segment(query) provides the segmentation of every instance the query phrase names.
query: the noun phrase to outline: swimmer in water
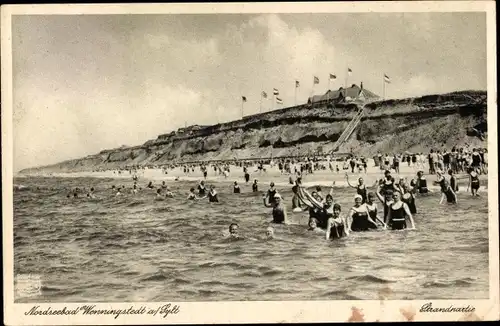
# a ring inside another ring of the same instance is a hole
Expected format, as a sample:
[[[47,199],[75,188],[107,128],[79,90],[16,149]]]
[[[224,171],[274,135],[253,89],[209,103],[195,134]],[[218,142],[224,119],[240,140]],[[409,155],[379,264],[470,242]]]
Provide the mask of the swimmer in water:
[[[415,188],[410,186],[406,180],[407,179],[401,178],[398,185],[395,186],[399,189],[398,190],[402,195],[402,201],[406,203],[408,206],[412,214],[416,214],[417,212],[414,193],[415,192]]]
[[[367,195],[367,201],[365,205],[368,211],[368,213],[371,219],[376,222],[378,221],[383,227],[385,229],[387,228],[386,224],[378,217],[378,207],[376,203],[375,202],[376,194],[373,192],[369,192]]]
[[[270,203],[269,205],[266,201],[267,194],[263,196],[263,202],[265,207],[273,208],[272,213],[273,218],[272,223],[279,224],[286,224],[288,223],[288,219],[286,210],[286,206],[282,203],[282,198],[280,194],[276,193],[274,196],[274,203]]]
[[[117,191],[118,192],[114,195],[117,197],[122,195],[121,190],[121,188],[118,188]]]
[[[416,188],[419,194],[426,194],[432,191],[428,190],[427,181],[423,173],[423,171],[418,171],[417,173]]]
[[[170,190],[168,186],[167,185],[165,196],[165,198],[172,198],[174,197],[174,193]]]
[[[298,186],[296,185],[292,187],[292,191],[294,195],[293,194],[292,201],[292,209],[294,212],[297,211],[302,211],[300,204],[298,192]]]
[[[325,233],[325,230],[322,229],[318,227],[318,220],[315,218],[310,218],[308,224],[308,231],[312,231],[316,233]]]
[[[437,169],[436,173],[437,179],[436,183],[439,184],[442,194],[439,205],[443,203],[444,199],[446,199],[448,203],[456,204],[458,202],[456,193],[453,190],[441,171]]]
[[[362,202],[363,204],[366,203],[367,199],[367,189],[364,183],[364,179],[360,177],[358,180],[358,185],[351,185],[349,181],[348,174],[346,173],[345,175],[347,183],[348,183],[349,187],[356,189],[357,194],[361,196],[362,198]]]
[[[206,190],[205,183],[202,179],[202,182],[201,180],[198,186],[198,195],[201,196],[205,196],[206,194]]]
[[[231,223],[229,227],[229,236],[232,238],[240,238],[239,234],[238,233],[239,225],[235,223]]]
[[[476,170],[472,168],[470,168],[469,171],[469,181],[467,189],[467,192],[470,188],[471,190],[471,195],[474,196],[479,196],[478,191],[478,190],[480,186],[480,182],[478,174]]]
[[[196,196],[195,192],[195,188],[190,188],[190,192],[187,198],[189,200],[201,200],[206,198],[206,196],[202,197],[200,197]]]
[[[163,195],[161,193],[161,189],[159,189],[161,188],[157,189],[156,194],[156,198],[157,200],[161,200],[163,199]]]
[[[136,194],[138,192],[137,185],[134,181],[132,192],[132,194]]]
[[[362,203],[362,197],[357,194],[354,198],[354,205],[351,209],[348,214],[349,228],[350,231],[367,231],[371,229],[376,229],[377,227],[376,223],[371,218],[368,210],[365,204]]]
[[[341,216],[341,206],[338,204],[333,204],[333,215],[329,218],[327,222],[327,226],[325,235],[327,240],[331,240],[341,238],[349,235],[349,229],[347,225],[347,221],[345,217]]]
[[[269,240],[274,239],[274,228],[270,227],[269,226],[266,230],[266,240],[267,238]]]
[[[458,179],[455,176],[452,169],[450,169],[449,168],[448,173],[450,177],[449,183],[450,181],[450,186],[455,193],[458,193],[459,189],[458,183]]]
[[[410,229],[415,229],[415,224],[411,213],[408,205],[401,200],[401,193],[397,191],[393,195],[393,202],[388,203],[389,207],[387,219],[388,221],[388,226],[393,230],[397,230],[406,229],[407,225],[406,221],[408,218],[411,224],[412,228]]]
[[[167,187],[166,183],[167,182],[163,181],[162,182],[161,188],[164,189],[168,188]]]
[[[241,190],[237,182],[238,181],[235,181],[233,187],[233,193],[237,194],[241,193]]]
[[[277,192],[276,188],[275,190],[275,186],[274,182],[271,182],[270,184],[270,188],[268,189],[266,197],[268,200],[269,204],[274,204],[275,200],[275,196]]]
[[[258,183],[257,179],[255,179],[253,184],[252,185],[252,191],[254,192],[258,192]]]
[[[87,193],[87,198],[94,199],[95,199],[94,190],[94,189],[92,186],[89,193]]]
[[[209,190],[208,195],[209,202],[219,202],[218,197],[218,195],[215,189],[215,186],[211,185]]]

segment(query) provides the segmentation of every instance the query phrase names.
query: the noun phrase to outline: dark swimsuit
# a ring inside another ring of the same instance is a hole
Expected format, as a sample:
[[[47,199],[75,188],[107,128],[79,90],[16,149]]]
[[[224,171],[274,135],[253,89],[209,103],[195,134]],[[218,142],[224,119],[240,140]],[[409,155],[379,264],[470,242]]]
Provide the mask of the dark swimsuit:
[[[368,220],[368,214],[365,212],[357,212],[356,210],[352,217],[353,219],[351,226],[351,230],[355,232],[362,231],[367,231],[375,227]]]
[[[415,203],[415,199],[412,193],[406,193],[410,195],[410,197],[405,199],[403,194],[402,201],[408,205],[409,209],[412,214],[416,214],[417,212],[416,204]]]
[[[359,184],[356,189],[357,189],[357,194],[361,196],[362,198],[362,202],[363,204],[366,203],[367,197],[367,191],[365,186],[362,187],[364,188],[360,188]]]
[[[389,221],[389,225],[392,229],[393,230],[397,230],[406,229],[407,225],[406,224],[406,213],[404,209],[404,205],[400,205],[402,206],[398,209],[396,209],[392,208],[393,204],[390,205],[391,215],[391,220]]]
[[[284,213],[282,209],[280,208],[273,208],[272,214],[273,216],[273,223],[281,224],[282,223],[285,221]]]
[[[450,185],[453,191],[455,191],[455,192],[459,190],[456,178],[453,176],[451,176],[450,179]]]
[[[427,180],[424,178],[419,178],[417,183],[418,187],[418,190],[420,194],[424,194],[428,193]]]
[[[342,237],[346,236],[345,229],[343,224],[339,225],[332,225],[330,229],[330,238],[331,240],[336,239],[342,238]]]
[[[480,166],[481,158],[480,154],[472,154],[472,162],[471,166],[475,167],[479,167]]]
[[[368,211],[370,218],[374,221],[378,220],[377,219],[378,209],[377,211],[377,206],[375,206],[373,210],[370,210],[370,207],[367,206]]]
[[[206,193],[206,188],[203,186],[199,185],[198,188],[199,196],[204,196]]]
[[[268,196],[269,200],[268,198],[270,204],[276,203],[275,202],[275,198],[276,190],[268,190]]]
[[[212,194],[210,191],[208,194],[209,202],[219,202],[218,199],[217,193],[216,193],[212,195]]]
[[[441,188],[441,192],[445,194],[446,198],[448,203],[456,203],[456,198],[452,191],[451,187],[450,186],[444,177],[442,177],[442,178],[439,182]]]
[[[240,189],[239,186],[234,186],[234,193],[240,193]]]
[[[478,190],[480,186],[480,182],[478,176],[472,176],[471,174],[471,189]]]

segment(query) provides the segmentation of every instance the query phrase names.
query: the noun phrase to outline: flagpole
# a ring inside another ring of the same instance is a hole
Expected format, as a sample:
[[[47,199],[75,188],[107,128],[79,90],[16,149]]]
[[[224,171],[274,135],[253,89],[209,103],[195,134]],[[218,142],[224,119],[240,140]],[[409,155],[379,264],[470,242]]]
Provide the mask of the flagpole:
[[[298,105],[296,104],[297,102],[296,101],[297,89],[297,85],[295,82],[294,100],[294,106]]]
[[[328,82],[327,97],[327,103],[329,100],[330,85],[330,77],[329,75]]]
[[[314,75],[313,78],[313,82],[311,94],[311,99],[312,99],[314,95],[314,90],[315,84]]]
[[[385,84],[386,84],[385,80],[385,76],[383,76],[383,98],[385,101]]]

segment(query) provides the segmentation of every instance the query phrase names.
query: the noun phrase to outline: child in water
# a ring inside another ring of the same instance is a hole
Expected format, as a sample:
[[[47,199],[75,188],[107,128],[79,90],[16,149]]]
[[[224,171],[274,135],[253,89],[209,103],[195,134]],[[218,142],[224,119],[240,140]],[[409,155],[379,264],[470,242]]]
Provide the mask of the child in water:
[[[269,226],[266,230],[266,240],[267,238],[269,240],[274,239],[274,228],[270,227]]]
[[[308,227],[308,231],[312,231],[316,233],[324,233],[325,231],[318,227],[317,224],[317,219],[315,218],[310,218],[308,223],[309,229]]]
[[[337,239],[349,235],[349,231],[347,226],[347,222],[345,217],[341,216],[341,206],[338,204],[333,204],[333,216],[330,217],[327,222],[327,227],[325,236],[327,240],[333,239]]]

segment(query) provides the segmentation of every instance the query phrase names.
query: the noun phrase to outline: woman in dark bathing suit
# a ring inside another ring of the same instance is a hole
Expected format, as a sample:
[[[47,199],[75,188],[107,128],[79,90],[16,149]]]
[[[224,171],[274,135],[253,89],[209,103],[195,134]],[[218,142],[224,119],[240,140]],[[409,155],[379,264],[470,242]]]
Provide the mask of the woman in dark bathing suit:
[[[348,227],[350,231],[356,232],[363,231],[367,231],[371,229],[376,229],[377,227],[376,223],[371,218],[366,205],[362,203],[362,199],[360,195],[355,195],[354,199],[355,203],[351,209],[348,214]]]
[[[416,214],[417,212],[414,193],[414,188],[409,185],[406,181],[405,179],[400,179],[399,186],[398,184],[399,191],[402,195],[402,201],[406,203],[408,206],[412,214]]]
[[[478,174],[475,170],[471,168],[469,171],[469,182],[467,192],[470,187],[472,196],[479,196],[478,191],[478,190],[480,186],[480,182]]]
[[[215,192],[215,188],[212,184],[211,186],[207,196],[208,196],[209,202],[219,202],[218,197],[218,195],[216,191]]]
[[[368,213],[371,219],[376,222],[378,221],[383,227],[384,229],[387,227],[385,223],[378,216],[378,208],[376,202],[375,204],[376,194],[372,192],[369,192],[367,196],[367,201],[365,205],[368,211]]]
[[[362,198],[362,203],[366,203],[367,197],[367,189],[364,183],[364,182],[363,178],[359,178],[358,181],[358,185],[355,186],[351,185],[348,179],[348,175],[346,172],[346,180],[348,184],[351,188],[355,188],[358,195],[360,195]]]
[[[419,194],[426,194],[430,192],[427,185],[427,181],[423,174],[423,171],[418,171],[417,174],[416,189],[417,189]]]
[[[341,216],[341,206],[338,204],[333,204],[333,215],[329,218],[327,222],[326,235],[326,240],[332,240],[341,238],[349,235],[349,230],[347,226],[347,222],[345,217]]]
[[[441,171],[436,171],[436,174],[438,179],[436,182],[440,187],[442,194],[440,202],[441,205],[446,197],[447,202],[450,203],[456,204],[458,202],[457,197],[457,196],[451,187],[449,183],[445,178]]]
[[[393,230],[397,230],[406,229],[407,227],[406,219],[409,218],[412,228],[410,229],[415,229],[415,224],[411,213],[409,209],[408,205],[401,200],[401,193],[397,191],[393,195],[393,201],[388,204],[388,217],[387,215],[388,226]]]

